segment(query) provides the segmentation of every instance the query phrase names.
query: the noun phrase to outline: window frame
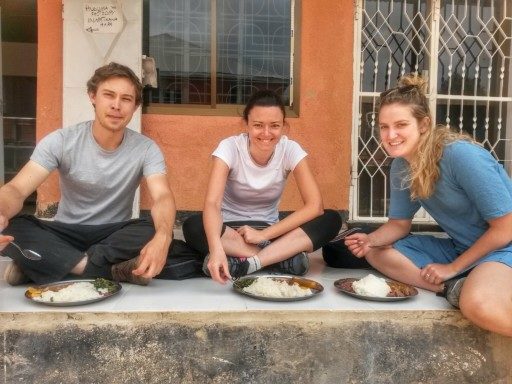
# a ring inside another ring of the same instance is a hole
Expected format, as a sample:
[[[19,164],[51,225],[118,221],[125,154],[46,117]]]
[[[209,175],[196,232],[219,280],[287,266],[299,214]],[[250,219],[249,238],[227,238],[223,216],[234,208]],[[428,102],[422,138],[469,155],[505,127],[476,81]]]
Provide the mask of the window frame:
[[[241,116],[244,106],[240,104],[221,104],[216,102],[217,92],[217,86],[216,82],[217,78],[216,70],[217,64],[217,48],[211,55],[210,71],[212,75],[211,80],[211,99],[209,105],[187,104],[178,104],[156,103],[151,102],[142,105],[142,114],[173,115],[216,116]],[[299,94],[300,84],[299,77],[300,59],[300,40],[301,0],[291,0],[291,46],[290,53],[291,61],[290,70],[291,74],[290,83],[290,105],[285,107],[287,117],[299,117],[300,96]],[[217,47],[216,30],[217,21],[216,16],[216,0],[210,0],[212,9],[211,36],[210,42],[212,47]],[[147,2],[143,2],[143,36],[148,36],[149,40],[149,32],[145,29],[149,29],[149,13],[147,7]],[[149,55],[149,41],[143,41],[143,54]]]

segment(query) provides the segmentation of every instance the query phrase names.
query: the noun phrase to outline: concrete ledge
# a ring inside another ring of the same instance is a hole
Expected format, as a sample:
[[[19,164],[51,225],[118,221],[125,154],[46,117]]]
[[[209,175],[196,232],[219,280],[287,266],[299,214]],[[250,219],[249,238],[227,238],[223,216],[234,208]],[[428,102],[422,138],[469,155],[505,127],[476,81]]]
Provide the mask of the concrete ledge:
[[[469,324],[458,311],[287,311],[205,312],[139,312],[135,313],[47,312],[0,313],[0,327],[4,345],[1,352],[4,364],[0,379],[4,383],[225,383],[449,383],[512,383],[512,377],[512,339],[485,332]]]

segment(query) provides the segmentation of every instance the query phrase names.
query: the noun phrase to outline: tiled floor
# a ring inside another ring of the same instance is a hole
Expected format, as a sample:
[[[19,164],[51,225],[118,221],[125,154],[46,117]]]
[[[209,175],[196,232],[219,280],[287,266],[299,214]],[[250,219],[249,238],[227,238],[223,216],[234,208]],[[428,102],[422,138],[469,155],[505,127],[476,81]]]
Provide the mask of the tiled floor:
[[[258,300],[238,294],[232,289],[231,284],[221,285],[206,278],[198,278],[181,281],[154,280],[146,287],[124,284],[120,293],[104,301],[83,306],[67,307],[52,307],[32,302],[23,296],[27,286],[10,287],[3,279],[3,271],[10,259],[0,257],[0,312],[35,312],[39,311],[78,312],[156,312],[177,311],[181,312],[265,310],[288,310],[292,311],[317,310],[443,310],[452,308],[443,298],[436,297],[433,293],[421,290],[416,297],[402,301],[384,303],[357,299],[338,292],[332,284],[339,278],[364,276],[370,272],[366,270],[345,270],[326,267],[319,251],[310,255],[311,267],[307,277],[319,282],[325,288],[322,293],[308,300],[293,302],[271,302]]]

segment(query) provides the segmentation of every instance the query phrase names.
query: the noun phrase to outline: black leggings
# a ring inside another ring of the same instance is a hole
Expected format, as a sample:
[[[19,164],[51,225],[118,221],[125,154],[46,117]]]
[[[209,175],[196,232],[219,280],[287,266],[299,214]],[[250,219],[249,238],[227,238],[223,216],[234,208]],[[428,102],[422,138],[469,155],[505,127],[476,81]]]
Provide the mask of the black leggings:
[[[20,215],[10,220],[9,226],[2,232],[7,235],[12,235],[22,247],[34,250],[42,255],[42,259],[37,261],[29,260],[21,256],[14,247],[9,246],[1,252],[6,256],[11,257],[31,280],[39,284],[43,284],[59,280],[65,277],[83,257],[85,252],[90,257],[82,277],[102,277],[111,278],[110,268],[112,264],[122,262],[138,256],[142,248],[154,235],[155,231],[151,218],[134,219],[115,223],[96,225],[71,224],[54,221],[48,221],[40,220],[30,215]]]
[[[314,251],[326,244],[337,235],[342,225],[342,221],[341,217],[336,211],[327,209],[323,214],[301,225],[300,227],[312,241]],[[207,240],[203,225],[202,214],[198,214],[190,217],[182,224],[183,234],[188,245],[204,255],[209,252]],[[237,221],[223,223],[221,236],[224,232],[227,225],[232,228],[236,228],[247,225],[257,229],[261,229],[269,226],[269,223],[258,221]]]

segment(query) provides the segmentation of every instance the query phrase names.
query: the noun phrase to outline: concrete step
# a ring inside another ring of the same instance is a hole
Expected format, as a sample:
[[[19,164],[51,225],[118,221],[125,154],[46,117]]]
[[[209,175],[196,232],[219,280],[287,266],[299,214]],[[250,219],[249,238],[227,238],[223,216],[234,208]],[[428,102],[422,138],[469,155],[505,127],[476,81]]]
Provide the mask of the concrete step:
[[[344,277],[361,277],[371,272],[367,270],[344,270],[325,267],[319,251],[310,255],[311,267],[307,276],[324,285],[324,292],[313,299],[290,303],[281,303],[261,301],[237,294],[228,286],[223,286],[205,278],[176,281],[155,280],[147,287],[124,284],[121,293],[102,302],[80,307],[50,307],[36,304],[24,298],[26,286],[10,287],[0,279],[0,330],[4,345],[0,352],[4,367],[0,371],[0,383],[62,383],[245,383],[366,383],[370,384],[399,383],[459,384],[464,383],[512,383],[512,339],[480,330],[467,321],[443,299],[420,289],[418,296],[405,301],[384,303],[364,301],[341,294],[334,289],[333,282]],[[0,260],[0,277],[8,260]]]
[[[334,289],[333,282],[339,278],[364,276],[370,271],[333,269],[325,266],[319,253],[315,252],[311,257],[312,265],[308,276],[324,285],[324,292],[313,299],[290,303],[260,301],[236,294],[229,285],[223,286],[205,278],[176,281],[155,280],[147,287],[124,284],[120,294],[102,302],[80,307],[49,307],[33,303],[23,297],[26,286],[9,287],[0,279],[0,329],[4,346],[0,351],[4,367],[0,372],[0,382],[7,383],[257,383],[457,383],[512,383],[512,339],[485,332],[470,324],[443,299],[422,289],[414,299],[387,303],[363,301],[341,294]]]
[[[4,347],[1,353],[5,367],[0,373],[0,380],[5,383],[300,383],[484,383],[511,383],[510,357],[512,353],[512,340],[480,331],[463,320],[457,311],[277,311],[191,312],[98,313],[63,312],[57,313],[1,313],[0,318]]]

